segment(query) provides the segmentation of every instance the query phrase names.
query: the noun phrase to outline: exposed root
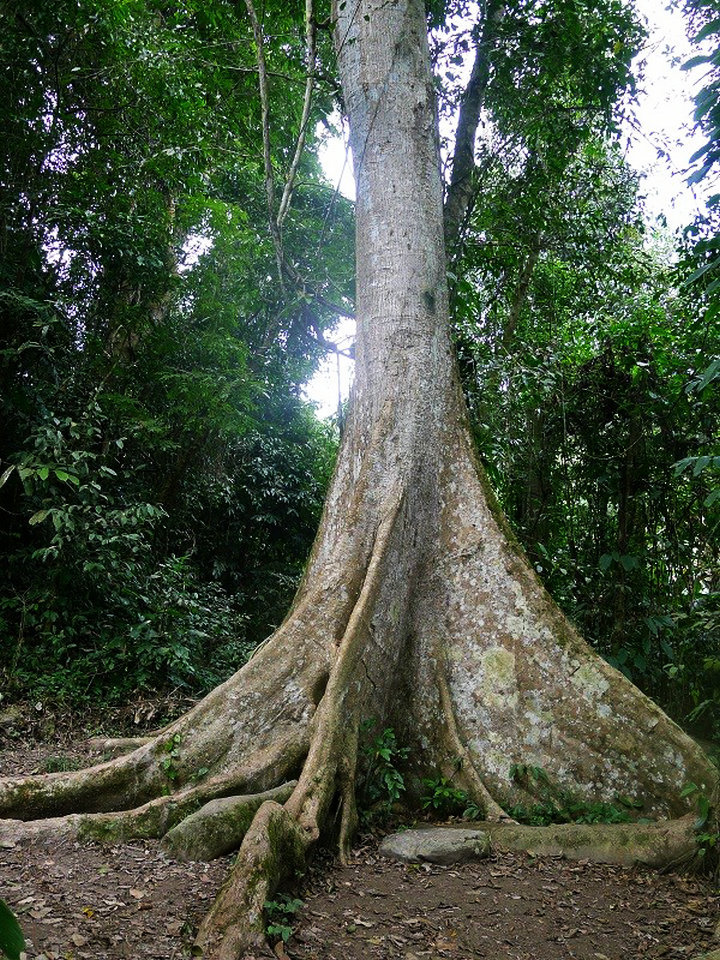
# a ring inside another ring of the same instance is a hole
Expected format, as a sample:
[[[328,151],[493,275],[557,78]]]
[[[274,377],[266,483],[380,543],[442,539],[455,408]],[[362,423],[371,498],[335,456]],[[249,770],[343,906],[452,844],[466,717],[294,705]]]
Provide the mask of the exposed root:
[[[73,813],[96,812],[123,810],[142,804],[162,793],[165,781],[159,764],[153,756],[151,743],[129,754],[86,769],[60,773],[20,777],[0,781],[0,816],[22,820],[39,819]]]
[[[297,783],[293,781],[269,791],[253,795],[222,797],[212,800],[182,820],[165,834],[162,845],[173,857],[180,859],[208,861],[237,850],[250,827],[255,814],[265,801],[273,801],[282,805],[290,796]]]
[[[472,825],[490,833],[493,847],[498,850],[521,851],[543,856],[561,856],[573,860],[587,860],[633,866],[637,864],[659,869],[685,861],[697,854],[697,841],[694,829],[694,815],[678,819],[645,824],[562,824],[546,826],[527,826],[505,823],[480,823]]]
[[[697,849],[692,816],[677,820],[645,824],[584,824],[572,823],[544,826],[532,826],[482,821],[469,824],[412,829],[386,837],[380,848],[381,854],[406,862],[428,862],[449,864],[484,858],[490,850],[524,852],[539,856],[562,857],[571,860],[586,860],[630,866],[639,865],[660,869],[692,856]]]
[[[235,864],[213,906],[201,925],[196,941],[205,960],[238,960],[250,947],[264,945],[264,905],[283,878],[302,867],[311,840],[298,825],[295,819],[279,804],[269,801],[261,806],[242,844]]]
[[[317,825],[324,823],[330,805],[339,786],[343,803],[351,807],[344,816],[347,820],[346,831],[354,818],[354,777],[358,738],[358,712],[355,707],[368,681],[362,660],[371,628],[371,623],[389,554],[388,548],[400,514],[403,494],[397,493],[379,527],[363,585],[338,648],[338,655],[316,716],[312,744],[297,787],[285,807],[306,831],[317,830]]]
[[[133,753],[84,770],[6,780],[0,782],[0,810],[8,820],[38,820],[80,813],[91,815],[105,813],[115,816],[124,810],[132,817],[137,807],[152,806],[152,802],[181,802],[181,798],[205,791],[205,785],[184,787],[167,796],[174,785],[164,764],[167,756],[160,743],[152,742]],[[287,780],[299,767],[307,751],[306,733],[298,730],[295,738],[282,739],[257,752],[243,763],[240,757],[227,774],[221,773],[206,783],[230,784],[232,792],[261,790]],[[206,800],[222,794],[216,791],[205,795]]]
[[[299,782],[283,807],[268,801],[260,807],[242,844],[235,867],[200,929],[197,940],[207,960],[233,960],[263,939],[263,905],[281,880],[304,864],[307,852],[319,837],[335,799],[339,797],[340,809],[339,837],[342,848],[347,848],[357,821],[354,794],[354,782],[358,737],[357,701],[368,681],[362,658],[392,538],[400,512],[402,496],[397,495],[379,527],[363,585],[349,618],[327,686],[315,717],[312,740]]]
[[[353,741],[347,744],[347,752],[341,759],[339,768],[340,778],[340,820],[337,839],[337,843],[340,856],[342,862],[347,862],[350,854],[351,843],[357,829],[359,820],[356,803],[355,788],[357,761],[358,737],[358,729],[356,725],[353,729]]]
[[[82,770],[0,779],[0,818],[19,820],[42,820],[70,815],[131,811],[165,795],[192,788],[204,778],[232,780],[234,793],[258,793],[296,777],[309,748],[309,725],[316,707],[312,699],[319,685],[323,686],[324,664],[321,657],[305,663],[289,692],[285,682],[293,667],[288,658],[268,655],[265,664],[242,670],[157,737],[116,758]],[[259,675],[264,686],[254,686]]]
[[[104,755],[108,758],[114,758],[131,752],[149,743],[155,738],[156,734],[147,736],[112,738],[96,737],[90,738],[85,742],[88,748]]]
[[[515,822],[492,797],[477,771],[474,761],[459,737],[454,711],[446,678],[443,671],[439,671],[438,680],[442,709],[446,724],[445,732],[449,742],[449,755],[457,758],[461,764],[457,772],[453,771],[455,781],[459,787],[464,789],[472,800],[484,809],[486,820],[497,822]]]
[[[64,837],[113,843],[135,839],[156,839],[175,832],[185,821],[201,814],[213,800],[235,793],[243,779],[236,777],[225,777],[208,781],[200,785],[154,799],[136,808],[123,811],[66,815],[62,817],[25,821],[9,819],[0,820],[0,841],[16,843],[29,839],[50,839]],[[262,794],[230,798],[235,802],[241,800],[255,812],[265,799],[278,797],[284,799],[292,792],[293,783]],[[176,835],[170,845],[173,855],[178,856],[184,853],[188,859],[194,859],[192,849],[183,850],[183,837],[192,847],[194,833],[191,828]],[[239,832],[240,820],[236,825],[234,849],[238,846],[244,833]],[[213,855],[219,856],[228,851],[223,850]],[[247,820],[245,830],[251,821],[251,815]],[[208,851],[213,848],[209,842]]]

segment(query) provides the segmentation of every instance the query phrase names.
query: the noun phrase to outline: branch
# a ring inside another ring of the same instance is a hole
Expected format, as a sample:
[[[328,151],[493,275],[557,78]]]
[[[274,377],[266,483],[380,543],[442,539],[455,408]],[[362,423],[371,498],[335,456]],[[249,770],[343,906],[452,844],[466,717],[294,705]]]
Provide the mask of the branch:
[[[275,193],[270,144],[268,77],[265,59],[262,29],[252,0],[245,0],[247,10],[251,21],[256,47],[261,113],[266,202],[268,210],[269,227],[275,248],[277,265],[281,284],[283,279],[283,261],[281,236],[278,227],[275,212]]]
[[[313,0],[305,0],[306,42],[306,64],[307,72],[303,108],[298,137],[291,166],[277,213],[275,209],[275,190],[270,141],[268,73],[265,59],[262,29],[252,0],[245,0],[252,26],[256,45],[261,112],[266,201],[270,231],[274,246],[277,265],[281,286],[285,277],[289,278],[298,289],[310,294],[320,304],[343,316],[352,317],[351,313],[337,304],[333,304],[314,291],[308,291],[305,282],[297,270],[285,257],[282,240],[282,226],[290,205],[292,193],[304,147],[311,106],[316,55],[316,39],[317,29],[313,11]]]
[[[278,230],[282,229],[282,224],[289,208],[294,183],[305,144],[306,131],[309,118],[314,82],[314,73],[316,54],[316,25],[313,12],[313,0],[306,0],[305,8],[306,32],[306,53],[307,75],[302,114],[295,152],[279,208],[276,222]]]
[[[539,235],[532,241],[528,255],[521,271],[511,306],[510,312],[502,333],[501,343],[503,350],[508,350],[512,341],[519,318],[528,293],[532,276],[540,254],[542,240]]]
[[[483,27],[476,44],[476,55],[470,79],[462,98],[455,141],[450,184],[445,203],[445,240],[449,252],[456,246],[461,229],[471,209],[474,190],[475,154],[475,141],[490,74],[490,52],[496,29],[504,10],[504,0],[488,0]]]
[[[263,32],[252,0],[245,0],[253,31],[256,46],[261,113],[266,201],[270,231],[273,242],[281,287],[286,276],[300,292],[310,296],[320,305],[340,316],[353,318],[353,313],[342,306],[328,300],[321,294],[309,288],[295,266],[285,258],[282,241],[282,226],[290,205],[292,193],[304,147],[313,93],[317,27],[313,10],[313,0],[305,0],[306,42],[306,63],[307,73],[301,121],[293,159],[277,213],[275,211],[275,189],[270,140],[268,73],[265,58]],[[339,347],[323,339],[319,325],[314,325],[320,343],[325,349],[340,352]]]
[[[306,317],[309,326],[313,331],[316,342],[327,352],[331,352],[345,357],[352,360],[355,359],[354,345],[346,349],[341,348],[335,343],[326,339],[315,314],[308,308]]]

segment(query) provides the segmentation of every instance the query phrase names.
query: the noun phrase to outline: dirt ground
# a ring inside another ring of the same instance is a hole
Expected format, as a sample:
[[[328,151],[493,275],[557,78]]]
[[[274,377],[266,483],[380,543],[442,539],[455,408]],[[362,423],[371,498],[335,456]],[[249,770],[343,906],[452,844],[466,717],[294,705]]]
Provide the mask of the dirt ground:
[[[629,958],[689,958],[718,945],[712,938],[719,918],[720,899],[710,887],[689,878],[553,859],[504,854],[486,861],[454,867],[402,865],[380,857],[372,845],[359,849],[355,862],[315,877],[306,892],[297,930],[287,946],[290,957],[323,960],[382,960],[393,958],[420,960],[440,958],[510,960],[556,960],[575,957],[584,960],[625,960]]]
[[[287,895],[301,899],[304,905],[285,915],[287,943],[274,936],[266,955],[301,960],[476,960],[566,960],[626,960],[630,958],[689,959],[720,944],[715,932],[720,920],[720,892],[706,881],[695,878],[553,859],[504,854],[482,862],[455,867],[407,866],[380,857],[375,837],[361,839],[349,864],[341,866],[322,853]],[[169,960],[190,956],[194,930],[222,884],[230,859],[210,863],[180,863],[165,856],[156,842],[105,846],[63,842],[25,844],[0,848],[0,895],[16,911],[27,939],[27,960],[117,960],[121,958]],[[0,775],[61,769],[86,763],[93,758],[81,742],[54,730],[50,742],[37,743],[26,736],[4,736],[0,756]]]

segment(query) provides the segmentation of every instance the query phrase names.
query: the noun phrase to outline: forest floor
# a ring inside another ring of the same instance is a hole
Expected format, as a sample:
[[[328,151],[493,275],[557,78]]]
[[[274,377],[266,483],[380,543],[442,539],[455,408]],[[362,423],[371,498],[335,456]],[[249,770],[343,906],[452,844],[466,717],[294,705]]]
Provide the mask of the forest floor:
[[[630,958],[690,959],[707,950],[720,948],[720,889],[702,878],[547,858],[502,854],[483,861],[451,867],[398,864],[379,855],[377,837],[361,837],[349,863],[343,867],[321,850],[305,876],[285,892],[304,904],[273,921],[293,930],[286,944],[276,936],[266,955],[297,960],[491,960],[626,960]],[[230,858],[205,863],[181,863],[166,856],[155,841],[106,846],[65,841],[0,846],[0,895],[17,912],[27,940],[27,960],[169,960],[190,956],[194,932],[227,874]],[[72,768],[97,760],[82,740],[88,731],[66,723],[47,722],[41,711],[10,728],[0,726],[0,775]]]

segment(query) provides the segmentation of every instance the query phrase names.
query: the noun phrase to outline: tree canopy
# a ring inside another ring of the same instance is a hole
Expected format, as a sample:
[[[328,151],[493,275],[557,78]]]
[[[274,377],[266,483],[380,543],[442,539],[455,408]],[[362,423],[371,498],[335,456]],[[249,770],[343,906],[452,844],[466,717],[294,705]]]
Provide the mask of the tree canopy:
[[[299,392],[322,350],[317,340],[332,316],[325,307],[306,303],[301,291],[279,284],[264,212],[255,54],[250,26],[229,4],[100,3],[29,4],[6,18],[1,53],[4,77],[1,212],[3,224],[2,293],[2,550],[7,565],[0,602],[3,668],[10,690],[83,695],[99,689],[116,696],[136,687],[182,684],[196,690],[211,686],[282,617],[314,534],[336,444],[333,430],[318,423]],[[327,83],[319,87],[285,232],[285,247],[308,283],[345,298],[352,290],[350,207],[323,182],[315,154],[314,126],[332,102]],[[267,56],[294,95],[303,89],[305,66],[293,40],[304,27],[287,12],[277,14]],[[298,132],[298,98],[274,100],[273,160],[283,171]]]

